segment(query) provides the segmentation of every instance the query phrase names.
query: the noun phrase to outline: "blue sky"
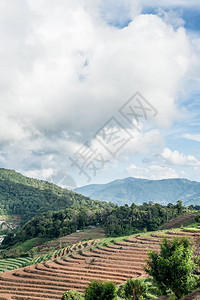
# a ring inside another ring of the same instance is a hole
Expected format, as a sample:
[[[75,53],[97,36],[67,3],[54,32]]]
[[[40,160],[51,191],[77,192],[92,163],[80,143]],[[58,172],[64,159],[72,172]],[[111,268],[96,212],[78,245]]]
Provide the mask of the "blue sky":
[[[11,0],[1,1],[0,20],[0,63],[2,67],[0,73],[1,114],[0,119],[0,167],[14,169],[28,176],[48,180],[66,186],[79,186],[89,183],[103,183],[128,176],[156,179],[183,177],[193,180],[200,181],[200,90],[199,85],[200,55],[200,3],[196,0],[152,1],[114,0],[82,1],[63,0],[58,3],[56,0],[21,0],[16,3]],[[140,105],[146,106],[146,115],[142,113]],[[138,91],[140,96],[131,98]],[[89,146],[84,147],[87,141]]]

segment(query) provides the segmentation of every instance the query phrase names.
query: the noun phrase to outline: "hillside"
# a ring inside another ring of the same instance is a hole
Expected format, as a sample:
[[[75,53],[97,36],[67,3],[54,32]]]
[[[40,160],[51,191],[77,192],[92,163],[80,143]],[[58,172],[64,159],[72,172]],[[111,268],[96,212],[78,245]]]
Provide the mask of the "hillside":
[[[26,177],[12,170],[0,169],[0,215],[8,215],[12,214],[21,215],[22,223],[25,223],[33,217],[47,211],[63,209],[68,208],[74,206],[86,205],[91,207],[106,207],[111,206],[104,202],[104,203],[97,201],[90,200],[90,198],[86,197],[69,190],[60,187],[54,184],[45,181],[37,180],[32,178]]]
[[[115,239],[104,239],[100,241],[97,248],[96,241],[90,241],[78,243],[64,249],[55,257],[48,261],[6,272],[1,274],[0,279],[0,299],[7,299],[61,299],[62,294],[69,289],[76,289],[82,292],[90,281],[96,279],[111,280],[117,285],[123,283],[129,278],[141,278],[147,276],[143,268],[145,264],[145,258],[147,258],[147,249],[152,249],[159,252],[159,244],[164,236],[170,239],[178,237],[188,236],[193,241],[200,237],[200,231],[194,230],[191,231],[183,229],[164,232],[158,232]]]
[[[178,217],[171,219],[170,221],[163,225],[161,229],[166,230],[166,229],[179,228],[182,226],[186,226],[195,222],[195,220],[196,214],[192,213],[186,213],[188,214],[178,216]]]
[[[52,211],[43,213],[34,217],[22,226],[15,235],[12,231],[7,235],[2,242],[2,246],[4,249],[23,242],[30,239],[38,237],[49,238],[57,238],[74,232],[78,230],[86,228],[87,226],[99,224],[105,228],[106,234],[108,236],[114,236],[127,235],[143,231],[149,231],[158,230],[158,228],[171,219],[183,214],[186,210],[182,205],[181,201],[178,201],[176,205],[163,206],[159,204],[145,203],[139,206],[133,204],[129,207],[129,205],[112,207],[102,209],[98,206],[81,206],[81,205],[57,211]]]
[[[200,182],[190,181],[186,179],[173,179],[153,180],[141,179],[130,177],[129,178],[121,179],[110,182],[106,184],[92,184],[75,189],[75,191],[80,193],[93,199],[100,200],[110,201],[119,205],[123,205],[126,204],[130,205],[133,203],[140,204],[151,201],[166,205],[167,203],[171,203],[175,204],[177,200],[181,200],[185,206],[194,205],[198,205],[200,202]]]

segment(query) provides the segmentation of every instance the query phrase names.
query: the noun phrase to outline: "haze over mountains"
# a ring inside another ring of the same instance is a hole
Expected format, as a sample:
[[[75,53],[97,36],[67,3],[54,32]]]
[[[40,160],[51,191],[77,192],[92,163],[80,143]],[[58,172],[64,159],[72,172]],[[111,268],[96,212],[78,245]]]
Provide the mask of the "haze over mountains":
[[[92,184],[81,187],[75,189],[75,191],[91,198],[91,199],[109,201],[122,205],[126,204],[130,205],[133,203],[140,204],[151,201],[166,205],[166,204],[171,203],[175,204],[177,200],[182,200],[184,205],[200,205],[200,182],[192,181],[185,179],[179,179],[181,178],[174,179],[152,180],[143,179],[128,177],[129,178],[115,180],[106,184]]]

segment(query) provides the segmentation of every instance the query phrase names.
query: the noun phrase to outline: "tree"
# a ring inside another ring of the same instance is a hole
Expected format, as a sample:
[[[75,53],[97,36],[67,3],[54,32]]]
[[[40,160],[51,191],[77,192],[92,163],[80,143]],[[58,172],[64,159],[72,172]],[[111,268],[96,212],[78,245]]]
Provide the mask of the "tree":
[[[178,200],[176,206],[178,215],[182,214],[184,209],[183,204],[182,206],[182,201]]]
[[[82,300],[84,299],[84,295],[81,293],[75,290],[68,290],[70,291],[66,291],[63,295],[61,299],[62,300]]]
[[[126,283],[119,288],[118,293],[118,297],[119,295],[122,299],[131,300],[138,300],[147,299],[151,299],[152,297],[148,292],[148,286],[144,279],[128,279]]]
[[[85,300],[112,300],[117,299],[116,287],[115,286],[113,282],[109,281],[104,282],[99,280],[95,280],[90,283],[89,284],[85,291]]]
[[[189,293],[197,287],[198,281],[198,277],[192,273],[195,268],[196,268],[196,264],[194,263],[192,258],[193,250],[190,243],[187,238],[178,239],[176,238],[171,241],[164,239],[161,245],[161,249],[160,254],[153,251],[149,251],[149,257],[146,262],[147,262],[147,266],[145,267],[145,271],[151,276],[152,276],[164,294],[166,294],[169,292],[173,292],[175,296],[179,299],[185,295]]]
[[[199,214],[195,217],[195,221],[199,223],[200,223],[200,214]]]

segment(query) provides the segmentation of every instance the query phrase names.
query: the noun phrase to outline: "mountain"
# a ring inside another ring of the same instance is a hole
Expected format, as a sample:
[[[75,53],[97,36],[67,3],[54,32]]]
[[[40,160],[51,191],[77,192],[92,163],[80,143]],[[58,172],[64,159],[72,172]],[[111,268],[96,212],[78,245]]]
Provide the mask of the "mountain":
[[[16,214],[21,215],[22,223],[24,223],[31,219],[31,218],[44,212],[53,211],[68,208],[73,206],[77,206],[84,205],[91,207],[106,207],[110,206],[107,202],[94,201],[89,198],[72,191],[62,188],[54,184],[48,182],[35,179],[23,176],[22,174],[18,173],[13,170],[4,169],[0,168],[0,215],[6,214]]]
[[[182,200],[184,205],[200,205],[200,182],[191,181],[186,179],[172,179],[154,180],[150,180],[130,177],[128,178],[115,180],[106,184],[92,184],[81,187],[74,190],[80,193],[93,199],[110,202],[108,201],[122,205],[126,204],[130,205],[133,203],[140,204],[151,201],[166,205],[166,204],[170,203],[174,203],[178,200]]]

